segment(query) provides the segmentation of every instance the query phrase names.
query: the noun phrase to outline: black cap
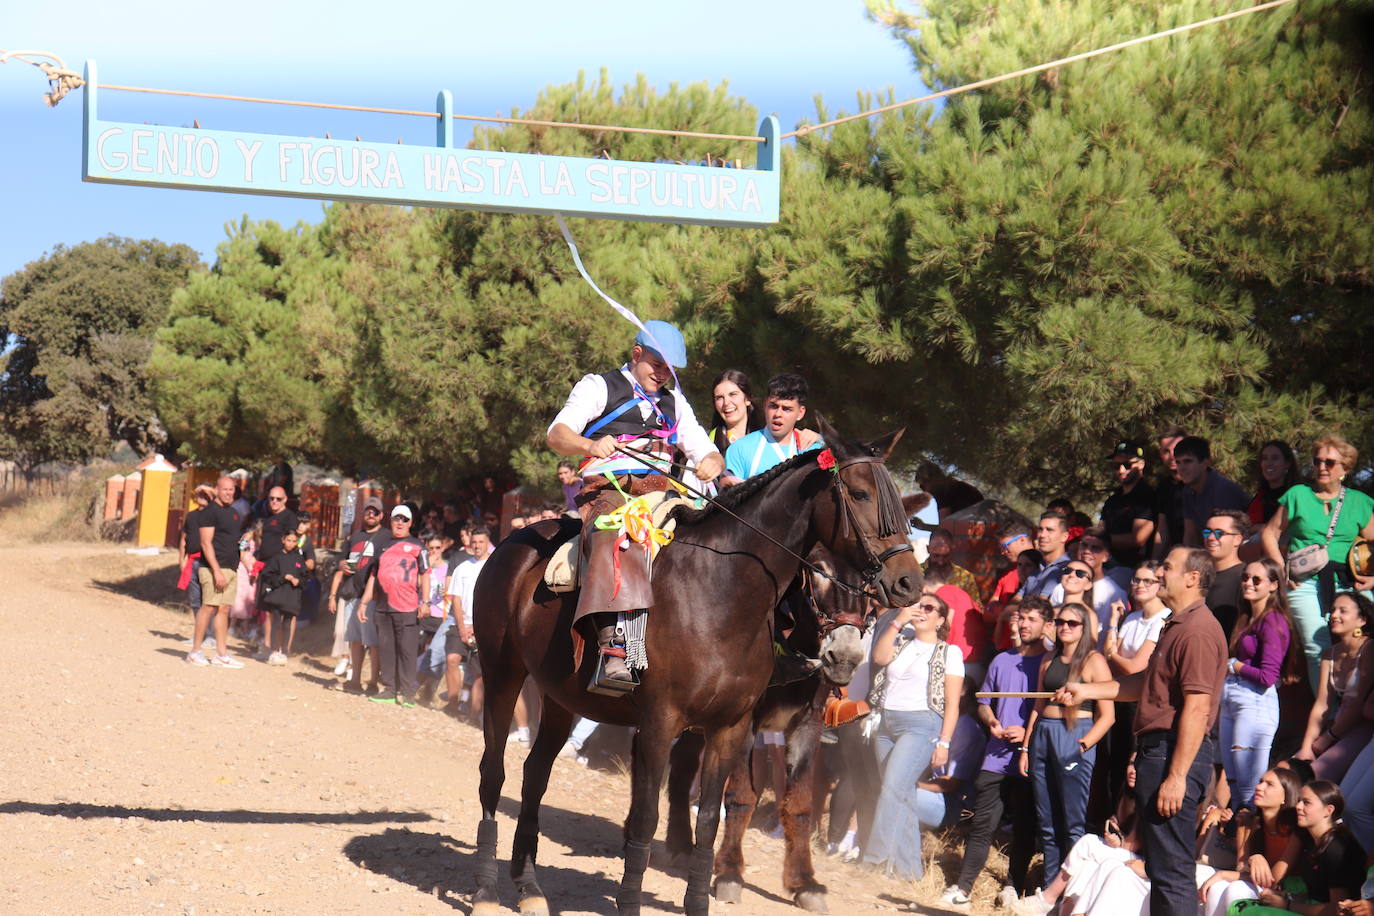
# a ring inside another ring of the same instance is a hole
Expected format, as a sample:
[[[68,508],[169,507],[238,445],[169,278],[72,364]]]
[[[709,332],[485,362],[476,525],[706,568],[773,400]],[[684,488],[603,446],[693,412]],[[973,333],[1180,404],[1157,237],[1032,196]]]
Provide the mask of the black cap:
[[[1126,457],[1132,459],[1145,459],[1146,455],[1145,448],[1139,443],[1132,440],[1123,440],[1118,442],[1112,452],[1107,456],[1105,460],[1111,460],[1120,457]]]

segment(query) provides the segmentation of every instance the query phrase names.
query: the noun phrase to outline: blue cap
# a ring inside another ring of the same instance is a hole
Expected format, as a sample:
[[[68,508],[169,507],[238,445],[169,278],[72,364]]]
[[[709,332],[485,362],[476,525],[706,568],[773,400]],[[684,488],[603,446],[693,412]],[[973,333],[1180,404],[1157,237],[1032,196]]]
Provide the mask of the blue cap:
[[[634,344],[643,346],[652,351],[671,366],[681,368],[686,367],[687,359],[685,343],[680,331],[672,324],[659,320],[651,320],[644,323],[644,329],[637,334]]]

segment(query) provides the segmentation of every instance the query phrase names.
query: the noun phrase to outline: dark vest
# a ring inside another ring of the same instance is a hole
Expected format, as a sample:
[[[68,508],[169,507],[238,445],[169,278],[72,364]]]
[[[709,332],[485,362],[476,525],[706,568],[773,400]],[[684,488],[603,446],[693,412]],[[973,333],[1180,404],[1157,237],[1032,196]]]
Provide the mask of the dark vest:
[[[651,430],[663,428],[656,413],[651,411],[647,419],[641,416],[638,400],[629,381],[620,370],[600,374],[606,384],[608,393],[605,411],[591,422],[581,434],[593,440],[602,436],[640,435]],[[670,427],[676,424],[675,395],[670,390],[662,390],[658,405],[659,409],[666,418]]]

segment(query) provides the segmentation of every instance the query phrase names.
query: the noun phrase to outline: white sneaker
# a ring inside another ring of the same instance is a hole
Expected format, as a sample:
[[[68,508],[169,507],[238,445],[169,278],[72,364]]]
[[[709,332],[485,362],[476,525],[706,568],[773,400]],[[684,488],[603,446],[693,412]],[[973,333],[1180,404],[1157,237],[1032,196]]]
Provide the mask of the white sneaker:
[[[187,654],[185,661],[189,664],[196,666],[207,666],[211,663],[206,658],[202,651],[192,651]]]
[[[1001,907],[1006,908],[1011,908],[1015,906],[1020,899],[1014,887],[1010,885],[1005,885],[999,892],[996,898],[996,904]]]
[[[243,662],[233,657],[226,655],[215,655],[209,663],[213,666],[232,669],[240,669],[244,667]]]
[[[272,652],[268,659],[268,664],[274,666],[285,666],[287,663],[287,656],[281,651]]]
[[[1054,909],[1054,905],[1046,901],[1039,890],[1032,894],[1019,900],[1011,907],[1012,911],[1020,916],[1046,916]]]
[[[337,664],[333,670],[333,674],[336,676],[344,676],[350,666],[350,661],[346,658],[342,658]]]
[[[516,729],[509,734],[507,740],[507,744],[518,743],[528,746],[530,743],[530,735],[528,727]]]
[[[853,846],[842,853],[841,858],[842,862],[851,864],[859,861],[862,851],[858,846]]]
[[[559,750],[558,757],[566,759],[576,759],[580,757],[580,749],[575,746],[569,741]]]
[[[971,898],[966,894],[956,885],[951,885],[944,892],[939,899],[940,903],[950,907],[967,908],[971,903]]]

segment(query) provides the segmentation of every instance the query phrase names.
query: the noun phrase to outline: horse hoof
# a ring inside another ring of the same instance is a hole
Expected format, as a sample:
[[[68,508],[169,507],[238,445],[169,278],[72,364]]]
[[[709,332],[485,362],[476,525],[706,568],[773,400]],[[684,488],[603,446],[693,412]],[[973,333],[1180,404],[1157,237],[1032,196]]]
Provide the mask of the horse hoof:
[[[550,912],[546,898],[542,896],[532,896],[524,899],[519,902],[519,909],[522,916],[549,916]],[[473,916],[477,916],[475,908]]]
[[[502,916],[503,911],[501,906],[498,902],[488,901],[475,901],[472,905],[471,916]]]
[[[733,879],[719,878],[715,881],[714,893],[715,899],[719,902],[725,904],[735,904],[740,902],[742,898],[742,882]]]
[[[828,914],[827,898],[824,891],[799,891],[794,896],[794,901],[797,906],[811,913]]]

